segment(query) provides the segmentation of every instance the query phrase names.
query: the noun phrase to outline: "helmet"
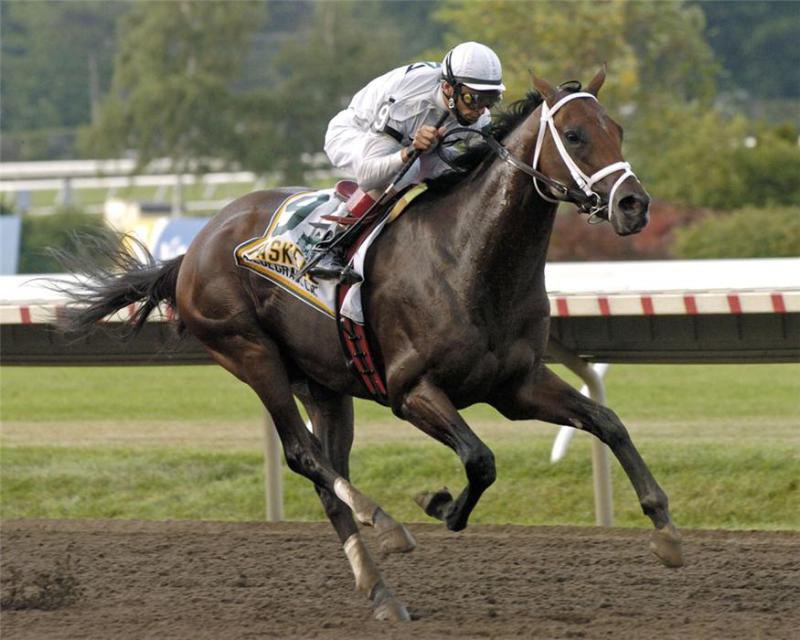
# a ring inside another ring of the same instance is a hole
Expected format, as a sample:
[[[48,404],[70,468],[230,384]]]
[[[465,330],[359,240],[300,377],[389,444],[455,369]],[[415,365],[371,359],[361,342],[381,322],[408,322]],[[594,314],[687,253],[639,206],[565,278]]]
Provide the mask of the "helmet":
[[[442,64],[443,72],[443,78],[452,85],[462,84],[476,91],[490,91],[501,92],[505,91],[505,87],[502,83],[502,69],[500,61],[494,51],[485,45],[475,42],[466,42],[458,45],[447,53]]]

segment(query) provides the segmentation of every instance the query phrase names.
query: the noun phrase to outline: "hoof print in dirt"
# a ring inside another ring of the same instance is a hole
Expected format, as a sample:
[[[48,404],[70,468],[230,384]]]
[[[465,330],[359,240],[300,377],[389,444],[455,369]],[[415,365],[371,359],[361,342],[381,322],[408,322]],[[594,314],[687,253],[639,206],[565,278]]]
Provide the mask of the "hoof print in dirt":
[[[5,567],[0,600],[0,608],[7,611],[12,610],[42,610],[46,611],[59,609],[70,606],[79,600],[82,594],[82,590],[77,580],[70,570],[69,561],[63,563],[59,563],[50,571],[40,572],[32,576],[27,576],[14,566]]]

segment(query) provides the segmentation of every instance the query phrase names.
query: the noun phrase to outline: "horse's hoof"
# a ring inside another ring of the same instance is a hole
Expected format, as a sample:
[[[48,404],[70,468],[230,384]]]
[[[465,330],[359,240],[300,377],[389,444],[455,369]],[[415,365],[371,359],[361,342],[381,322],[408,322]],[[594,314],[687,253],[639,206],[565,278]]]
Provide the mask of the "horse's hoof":
[[[671,522],[660,529],[653,530],[649,547],[651,552],[667,567],[672,568],[678,568],[684,565],[683,557],[681,537],[675,526]]]
[[[394,622],[408,622],[411,618],[405,605],[399,601],[383,582],[379,582],[374,588],[370,598],[375,606],[375,617],[379,620],[390,620]]]
[[[415,496],[415,501],[424,511],[428,516],[443,520],[446,518],[447,512],[450,506],[453,502],[453,498],[448,489],[445,487],[435,492],[424,492]]]
[[[379,620],[386,621],[406,622],[412,619],[404,604],[399,601],[392,593],[384,588],[381,593],[375,594],[377,601],[374,610],[374,617]]]
[[[448,530],[455,532],[461,531],[465,529],[467,525],[467,520],[460,515],[456,517],[445,518],[445,524]]]
[[[378,538],[381,552],[385,554],[410,552],[416,548],[416,542],[413,536],[403,524],[394,522],[393,526],[390,526],[378,532]]]

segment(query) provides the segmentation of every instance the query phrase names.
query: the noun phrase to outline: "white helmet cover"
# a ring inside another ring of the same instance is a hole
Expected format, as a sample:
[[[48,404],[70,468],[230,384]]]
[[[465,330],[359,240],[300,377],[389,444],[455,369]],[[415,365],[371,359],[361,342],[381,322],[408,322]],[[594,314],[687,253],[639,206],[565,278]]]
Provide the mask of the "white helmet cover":
[[[459,83],[477,91],[490,91],[503,92],[506,88],[502,82],[502,69],[500,61],[494,51],[485,45],[475,42],[466,42],[458,45],[447,53],[442,64],[443,78],[451,84]]]

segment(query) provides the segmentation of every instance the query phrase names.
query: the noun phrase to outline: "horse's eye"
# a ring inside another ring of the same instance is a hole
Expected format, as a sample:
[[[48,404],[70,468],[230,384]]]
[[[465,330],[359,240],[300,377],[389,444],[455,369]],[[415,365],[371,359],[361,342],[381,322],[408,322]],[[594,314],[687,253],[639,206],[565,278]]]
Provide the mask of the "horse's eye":
[[[576,144],[581,141],[581,137],[579,133],[573,130],[568,130],[564,132],[564,137],[568,142],[572,144]]]

